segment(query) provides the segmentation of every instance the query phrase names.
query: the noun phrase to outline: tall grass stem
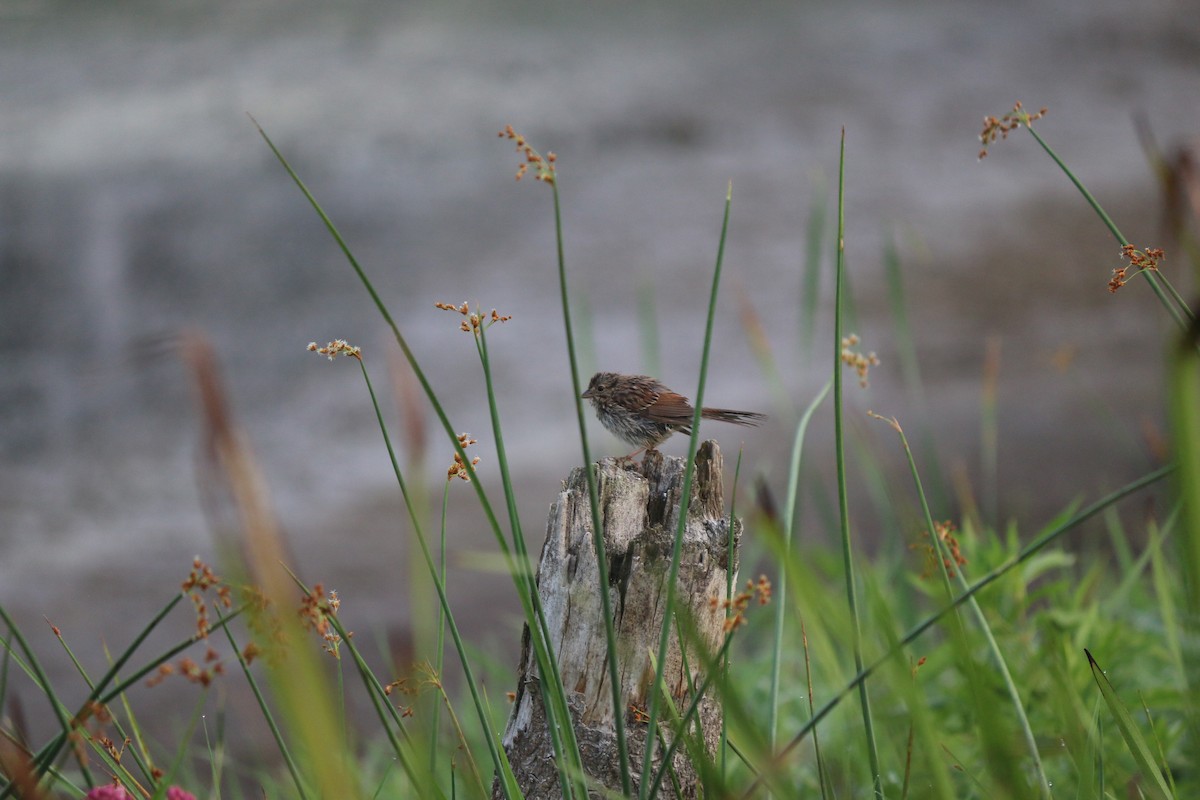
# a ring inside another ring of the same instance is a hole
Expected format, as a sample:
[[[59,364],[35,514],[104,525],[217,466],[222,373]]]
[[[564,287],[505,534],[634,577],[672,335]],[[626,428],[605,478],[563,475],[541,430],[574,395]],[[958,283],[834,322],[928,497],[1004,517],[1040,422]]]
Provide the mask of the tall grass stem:
[[[845,267],[845,133],[844,128],[842,132],[839,162],[835,287],[833,384],[835,423],[835,449],[836,455],[840,529],[848,607],[851,619],[853,655],[856,671],[862,674],[864,667],[861,621],[859,615],[845,469],[842,382],[842,298]],[[875,798],[884,798],[883,778],[874,731],[874,723],[866,680],[858,683],[864,738]]]
[[[788,487],[783,524],[783,552],[782,561],[786,563],[792,556],[792,543],[797,523],[797,500],[801,475],[801,457],[804,438],[811,418],[832,387],[832,377],[817,394],[802,413],[795,430],[788,474]],[[773,751],[776,745],[778,730],[779,697],[783,652],[783,642],[787,609],[787,583],[782,568],[775,593],[774,637],[771,653],[771,668],[767,728],[769,745]]]
[[[694,408],[687,460],[681,488],[679,514],[672,547],[672,554],[668,574],[662,624],[656,656],[655,686],[662,683],[677,592],[677,581],[684,532],[688,521],[691,488],[699,439],[701,417],[715,317],[732,201],[732,182],[727,189],[722,225],[710,293]],[[656,742],[653,732],[657,730],[659,706],[658,693],[651,691],[648,699],[646,748],[643,759],[639,798],[646,800]]]
[[[1117,241],[1123,248],[1131,244],[1089,191],[1031,125],[1026,122],[1025,128],[1071,181]],[[1146,278],[1155,294],[1168,313],[1180,328],[1186,330],[1192,314],[1186,303],[1165,277],[1153,270],[1144,270]],[[1168,290],[1172,296],[1170,300],[1167,295]],[[1164,286],[1169,287],[1166,292]]]
[[[990,651],[1000,674],[1017,718],[1023,740],[1036,772],[1038,795],[1045,800],[1052,798],[1051,784],[1046,774],[1037,743],[1020,695],[1002,651],[976,597],[972,596],[968,603]],[[966,591],[969,587],[961,567],[951,568],[955,561],[935,524],[914,457],[905,434],[898,422],[894,419],[887,420],[899,436],[922,510],[925,525],[936,553],[949,599],[954,597],[949,581],[948,571],[952,572],[961,590]],[[980,724],[987,725],[987,721],[981,720]]]
[[[632,796],[633,788],[621,693],[620,671],[609,580],[608,563],[600,515],[596,472],[593,467],[582,398],[582,384],[573,332],[565,263],[565,253],[559,191],[557,177],[551,184],[555,226],[556,251],[561,303],[571,377],[572,394],[578,426],[591,514],[593,545],[597,558],[598,582],[607,651],[606,660],[613,713],[613,724],[622,790],[626,797]],[[647,739],[652,741],[654,726],[650,725]]]

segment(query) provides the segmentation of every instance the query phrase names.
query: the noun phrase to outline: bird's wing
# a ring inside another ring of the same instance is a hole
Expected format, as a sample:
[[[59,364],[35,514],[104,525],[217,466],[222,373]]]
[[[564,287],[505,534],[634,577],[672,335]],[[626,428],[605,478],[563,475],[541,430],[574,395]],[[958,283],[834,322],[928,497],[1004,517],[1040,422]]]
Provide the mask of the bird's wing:
[[[685,397],[669,390],[662,390],[657,393],[655,398],[645,409],[646,415],[653,421],[671,425],[690,425],[693,419],[694,409]]]

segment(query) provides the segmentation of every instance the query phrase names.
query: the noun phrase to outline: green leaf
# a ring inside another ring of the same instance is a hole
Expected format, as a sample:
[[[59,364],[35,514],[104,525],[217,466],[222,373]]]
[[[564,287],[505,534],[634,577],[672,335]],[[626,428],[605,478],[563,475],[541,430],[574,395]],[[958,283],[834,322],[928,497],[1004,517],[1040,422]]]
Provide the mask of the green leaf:
[[[1112,685],[1089,651],[1085,648],[1085,653],[1094,677],[1128,748],[1146,781],[1146,785],[1138,787],[1148,797],[1159,798],[1167,800],[1173,797],[1156,763],[1153,755],[1140,729],[1136,724],[1128,709],[1121,701]]]

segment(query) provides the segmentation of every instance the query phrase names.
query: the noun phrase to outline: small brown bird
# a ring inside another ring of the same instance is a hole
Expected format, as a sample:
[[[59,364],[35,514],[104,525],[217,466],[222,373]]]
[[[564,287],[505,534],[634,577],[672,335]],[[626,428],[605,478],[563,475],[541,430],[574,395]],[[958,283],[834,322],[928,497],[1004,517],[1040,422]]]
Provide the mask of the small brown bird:
[[[600,372],[593,376],[586,391],[581,396],[590,401],[604,427],[619,438],[638,448],[624,458],[631,459],[640,452],[653,450],[676,432],[690,434],[695,409],[686,398],[672,391],[656,379],[646,376]],[[702,418],[753,426],[766,418],[760,413],[704,407],[701,411]]]

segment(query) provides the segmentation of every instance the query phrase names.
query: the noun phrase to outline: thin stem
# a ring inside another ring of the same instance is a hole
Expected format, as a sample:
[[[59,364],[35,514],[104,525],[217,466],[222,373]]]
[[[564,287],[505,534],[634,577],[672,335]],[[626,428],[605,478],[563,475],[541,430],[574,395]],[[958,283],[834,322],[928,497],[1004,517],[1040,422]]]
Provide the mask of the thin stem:
[[[788,489],[783,526],[783,555],[778,586],[775,590],[776,596],[770,691],[768,701],[768,741],[772,751],[776,746],[778,721],[778,702],[780,687],[785,613],[787,609],[787,582],[784,578],[784,565],[790,560],[793,534],[795,529],[797,498],[801,476],[800,471],[802,447],[808,425],[816,409],[824,399],[832,387],[832,378],[824,386],[804,411],[797,425],[794,437],[790,464]]]
[[[441,581],[445,586],[447,577],[446,566],[446,526],[450,481],[444,481],[440,522],[438,567]],[[443,678],[446,623],[445,610],[439,605],[438,609],[436,643],[434,657],[434,669],[439,681]],[[431,774],[436,774],[441,704],[434,701],[431,717],[430,734],[430,758],[429,765]]]
[[[428,570],[434,578],[434,584],[445,619],[458,652],[465,680],[487,741],[487,745],[498,775],[505,775],[501,766],[503,760],[479,691],[479,684],[473,673],[460,632],[450,607],[443,582],[438,579],[439,569],[434,562],[413,502],[409,497],[407,487],[368,374],[364,363],[360,359],[359,364],[376,416],[395,475],[405,501],[413,528]],[[499,782],[506,797],[512,798],[511,788],[504,779]],[[462,464],[470,464],[469,458],[462,457]]]
[[[1002,652],[993,634],[990,626],[976,598],[972,596],[969,601],[970,608],[982,632],[1006,687],[1012,705],[1016,713],[1023,737],[1037,773],[1039,795],[1048,800],[1051,796],[1050,782],[1043,765],[1033,731],[1017,688]],[[941,568],[948,597],[953,600],[953,592],[950,586],[947,571],[952,571],[958,582],[959,588],[966,591],[969,587],[961,567],[951,570],[948,565],[953,564],[952,557],[936,528],[910,446],[902,429],[895,419],[887,420],[899,435],[921,505],[926,527],[937,551],[937,559]]]
[[[613,724],[618,755],[622,792],[628,797],[632,795],[633,789],[621,694],[620,675],[606,551],[600,517],[596,473],[592,465],[582,398],[581,381],[573,334],[569,297],[567,286],[561,212],[557,178],[551,184],[553,200],[560,295],[572,382],[572,392],[579,431],[591,515],[593,546],[596,554],[602,616],[604,623],[607,652],[606,660],[613,712]]]
[[[847,599],[852,625],[852,642],[855,667],[859,673],[863,673],[862,634],[860,622],[849,516],[845,466],[844,445],[841,356],[842,344],[842,302],[845,248],[844,185],[845,159],[845,133],[843,128],[839,164],[838,232],[836,255],[835,286],[834,368],[833,384],[835,421],[835,443],[841,536]],[[868,758],[876,798],[884,797],[881,771],[867,686],[864,680],[858,686]]]
[[[223,629],[244,676],[253,694],[265,721],[278,748],[301,800],[307,800],[308,796],[297,764],[284,739],[283,734],[256,680],[251,672],[242,652],[238,647],[227,624]],[[219,605],[216,610],[218,619],[224,619]]]
[[[1024,126],[1043,149],[1068,177],[1117,241],[1123,248],[1131,244],[1089,191],[1027,121]],[[1160,302],[1175,321],[1182,329],[1186,330],[1192,315],[1187,305],[1172,286],[1170,290],[1176,300],[1174,304],[1163,290],[1163,284],[1169,285],[1165,277],[1150,270],[1143,270],[1147,280]]]
[[[498,411],[486,335],[487,324],[480,324],[476,344],[484,375],[490,415],[498,462],[510,523],[514,549],[518,563],[531,564],[529,558],[517,509],[515,491],[513,487]],[[531,573],[524,576],[527,594],[543,641],[548,642],[552,640],[536,582]],[[564,753],[578,753],[573,726],[555,726],[551,731],[551,738],[557,758],[562,759]],[[550,655],[548,674],[551,686],[557,687],[563,685],[557,658]],[[571,719],[567,705],[562,703],[558,715],[565,719]],[[569,790],[565,774],[560,772],[561,789],[566,794]],[[544,694],[548,687],[543,684],[540,688]]]
[[[700,367],[700,373],[694,408],[688,454],[681,490],[680,505],[667,580],[662,623],[656,657],[655,686],[662,683],[676,598],[677,584],[683,537],[689,514],[691,488],[698,444],[703,401],[716,307],[732,200],[732,183],[728,187],[716,262],[711,288]],[[653,732],[657,730],[658,710],[658,692],[651,692],[649,697],[646,745],[643,759],[639,798],[646,800],[656,742]]]

